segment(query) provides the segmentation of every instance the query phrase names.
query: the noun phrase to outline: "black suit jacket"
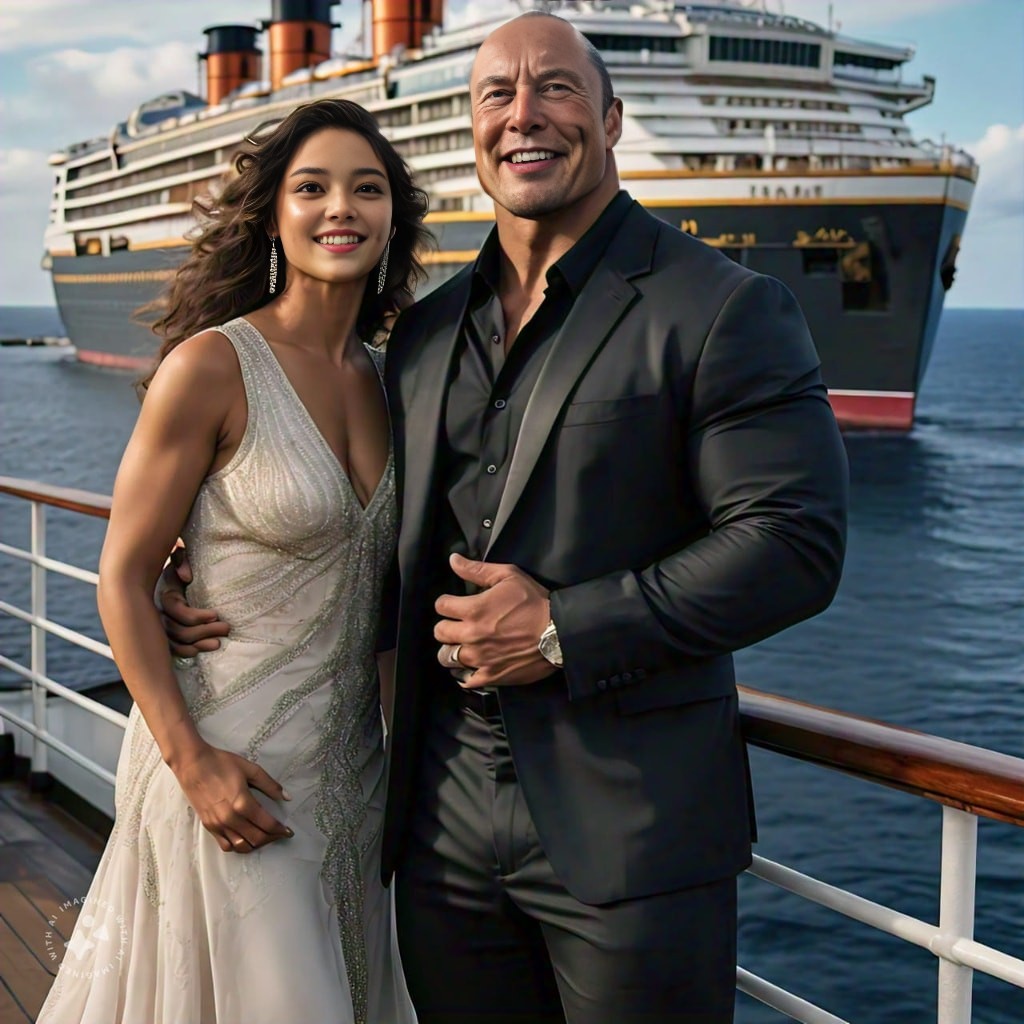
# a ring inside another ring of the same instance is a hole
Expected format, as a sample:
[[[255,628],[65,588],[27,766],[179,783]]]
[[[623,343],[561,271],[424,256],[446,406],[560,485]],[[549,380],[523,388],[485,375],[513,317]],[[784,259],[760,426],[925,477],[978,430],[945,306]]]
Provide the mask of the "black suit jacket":
[[[517,565],[549,587],[566,670],[536,685],[500,689],[500,702],[516,770],[545,852],[568,891],[584,902],[597,904],[695,885],[736,874],[750,861],[749,777],[739,727],[732,652],[824,609],[836,590],[844,554],[847,475],[844,450],[820,377],[817,355],[796,301],[779,281],[755,274],[636,207],[631,210],[557,336],[529,402],[485,558]],[[385,880],[399,863],[414,787],[424,705],[436,648],[422,649],[436,615],[425,591],[438,558],[433,525],[444,500],[435,466],[446,395],[472,275],[466,268],[401,317],[390,338],[386,376],[394,428],[402,527],[397,551],[401,578],[395,710],[383,860]]]

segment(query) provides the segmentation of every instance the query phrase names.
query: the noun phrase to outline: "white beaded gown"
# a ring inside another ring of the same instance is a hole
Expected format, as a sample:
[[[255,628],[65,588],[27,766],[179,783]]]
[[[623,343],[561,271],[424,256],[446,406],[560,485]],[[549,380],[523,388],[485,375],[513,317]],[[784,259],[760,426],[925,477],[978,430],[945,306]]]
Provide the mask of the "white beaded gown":
[[[227,466],[205,478],[183,531],[194,572],[190,603],[215,610],[233,627],[220,649],[177,664],[175,673],[203,739],[259,762],[292,798],[279,803],[252,793],[296,834],[247,855],[224,853],[197,818],[136,707],[132,709],[116,774],[116,823],[38,1024],[400,1024],[415,1021],[393,938],[391,895],[379,882],[379,846],[385,786],[375,647],[382,583],[393,552],[397,523],[392,459],[366,508],[261,335],[242,317],[220,328],[237,350],[248,403],[248,423],[240,448]]]

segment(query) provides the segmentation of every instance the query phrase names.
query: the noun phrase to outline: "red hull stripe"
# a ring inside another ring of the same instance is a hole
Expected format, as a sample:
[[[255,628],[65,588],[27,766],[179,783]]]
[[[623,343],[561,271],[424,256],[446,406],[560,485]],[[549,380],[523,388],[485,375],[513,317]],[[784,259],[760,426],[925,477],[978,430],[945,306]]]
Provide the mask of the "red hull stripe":
[[[840,427],[844,429],[876,429],[908,431],[912,428],[916,395],[910,392],[886,392],[829,390],[829,398]]]
[[[82,362],[103,367],[136,371],[144,371],[152,365],[152,359],[77,348],[76,353],[77,359]]]

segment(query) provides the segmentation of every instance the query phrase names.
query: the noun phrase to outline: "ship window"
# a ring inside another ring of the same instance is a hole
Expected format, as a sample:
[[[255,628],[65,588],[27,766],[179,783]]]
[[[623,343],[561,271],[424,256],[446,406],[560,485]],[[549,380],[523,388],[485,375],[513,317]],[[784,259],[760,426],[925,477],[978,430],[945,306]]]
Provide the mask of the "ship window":
[[[101,183],[73,187],[68,190],[68,198],[73,200],[95,195],[100,195],[146,182],[157,180],[214,166],[218,158],[218,151],[209,151],[166,162],[146,169],[121,174]]]
[[[627,52],[638,53],[643,50],[662,53],[681,52],[683,40],[669,37],[628,35],[618,35],[587,32],[585,36],[599,51],[612,52]]]
[[[785,40],[768,40],[760,38],[717,36],[710,36],[709,58],[714,61],[745,62],[810,67],[819,67],[821,48],[819,44],[798,43]]]
[[[843,309],[853,311],[883,311],[889,309],[889,290],[887,268],[880,248],[871,242],[863,241],[847,250],[839,262]]]
[[[827,274],[832,275],[836,273],[838,262],[838,250],[834,248],[804,248],[802,252],[803,268],[804,273],[818,275]]]
[[[876,70],[891,70],[899,66],[900,61],[887,58],[866,55],[837,50],[834,54],[833,63],[837,65],[851,66]]]

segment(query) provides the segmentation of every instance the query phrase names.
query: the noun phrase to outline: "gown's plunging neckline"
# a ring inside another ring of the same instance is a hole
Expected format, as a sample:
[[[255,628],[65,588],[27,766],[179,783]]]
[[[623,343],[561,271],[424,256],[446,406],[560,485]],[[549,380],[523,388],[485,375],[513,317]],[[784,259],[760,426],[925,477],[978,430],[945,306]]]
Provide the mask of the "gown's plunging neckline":
[[[270,344],[261,331],[247,319],[240,318],[260,341],[285,386],[286,393],[290,395],[304,419],[360,509],[365,514],[369,514],[383,489],[391,468],[394,451],[389,428],[388,445],[388,454],[383,471],[366,504],[364,505],[352,481],[350,473],[329,442],[307,406],[301,397]],[[369,350],[370,346],[364,346]]]

